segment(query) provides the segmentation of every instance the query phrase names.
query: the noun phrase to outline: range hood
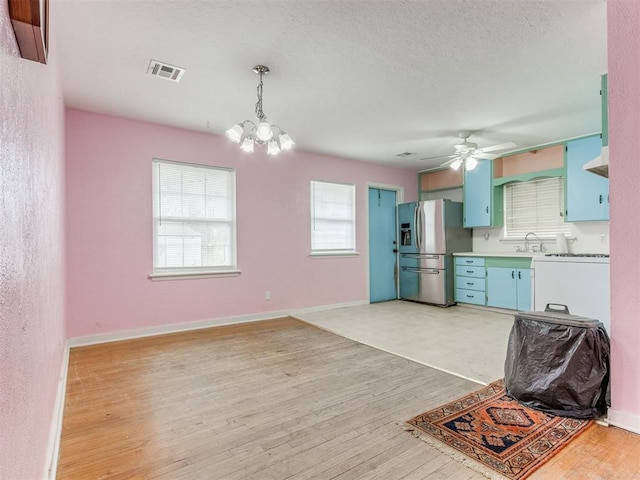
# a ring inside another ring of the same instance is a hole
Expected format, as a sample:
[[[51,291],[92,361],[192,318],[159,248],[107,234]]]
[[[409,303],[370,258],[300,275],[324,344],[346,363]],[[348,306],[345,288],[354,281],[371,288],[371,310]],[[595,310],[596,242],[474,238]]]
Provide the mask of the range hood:
[[[584,164],[583,169],[598,175],[608,178],[609,158],[608,146],[603,146],[601,150],[601,154],[597,157]]]

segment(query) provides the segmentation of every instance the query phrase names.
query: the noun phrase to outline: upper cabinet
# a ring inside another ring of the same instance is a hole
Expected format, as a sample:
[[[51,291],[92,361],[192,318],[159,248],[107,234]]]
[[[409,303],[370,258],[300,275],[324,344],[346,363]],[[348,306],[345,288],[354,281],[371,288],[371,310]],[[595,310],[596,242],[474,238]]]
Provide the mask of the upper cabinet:
[[[566,169],[566,182],[565,221],[569,222],[590,221],[603,221],[609,219],[609,182],[607,178],[596,175],[583,169],[584,164],[601,154],[602,141],[600,135],[596,135],[567,142],[565,155]]]
[[[469,228],[502,225],[502,197],[496,199],[494,196],[497,191],[498,195],[501,190],[494,191],[492,183],[493,179],[493,162],[490,160],[479,160],[477,166],[472,170],[465,170],[464,175],[464,188],[463,192],[464,198],[464,226]]]
[[[602,146],[608,146],[608,85],[607,74],[604,74],[601,78],[601,89],[600,93],[601,97],[601,116],[602,138]]]

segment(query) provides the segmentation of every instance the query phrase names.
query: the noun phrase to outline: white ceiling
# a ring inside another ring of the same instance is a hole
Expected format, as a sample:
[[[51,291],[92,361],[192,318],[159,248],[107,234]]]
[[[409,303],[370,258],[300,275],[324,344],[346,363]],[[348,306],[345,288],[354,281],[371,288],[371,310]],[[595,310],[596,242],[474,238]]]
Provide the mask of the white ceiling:
[[[475,131],[470,139],[481,147],[514,140],[520,149],[600,131],[600,75],[606,72],[606,2],[602,0],[468,0],[374,1],[336,0],[190,1],[58,0],[51,2],[51,24],[61,68],[65,103],[72,107],[217,134],[240,121],[253,118],[258,78],[251,70],[256,63],[269,66],[272,72],[264,78],[263,108],[268,120],[283,127],[301,149],[419,170],[438,166],[444,159],[420,160],[425,157],[451,154],[459,131]],[[151,58],[187,69],[180,84],[146,74]],[[396,157],[403,151],[417,154],[409,157]]]

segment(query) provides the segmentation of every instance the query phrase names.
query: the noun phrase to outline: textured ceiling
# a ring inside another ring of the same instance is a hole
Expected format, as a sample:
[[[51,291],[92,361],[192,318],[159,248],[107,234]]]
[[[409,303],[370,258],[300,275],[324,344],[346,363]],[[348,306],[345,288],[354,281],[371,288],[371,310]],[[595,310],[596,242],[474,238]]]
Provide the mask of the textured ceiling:
[[[270,1],[177,1],[59,0],[51,2],[51,24],[61,65],[65,102],[67,106],[217,134],[241,120],[253,119],[258,77],[251,71],[255,64],[266,64],[273,72],[264,78],[264,111],[270,121],[283,127],[296,142],[296,148],[420,170],[438,166],[445,159],[421,160],[425,157],[451,154],[459,131],[475,131],[470,139],[481,147],[511,141],[523,148],[600,131],[599,76],[606,72],[606,4],[605,0],[530,1],[520,0],[372,1],[324,0]],[[176,84],[145,73],[151,58],[187,69],[181,82]],[[408,157],[396,157],[401,152],[416,153]]]

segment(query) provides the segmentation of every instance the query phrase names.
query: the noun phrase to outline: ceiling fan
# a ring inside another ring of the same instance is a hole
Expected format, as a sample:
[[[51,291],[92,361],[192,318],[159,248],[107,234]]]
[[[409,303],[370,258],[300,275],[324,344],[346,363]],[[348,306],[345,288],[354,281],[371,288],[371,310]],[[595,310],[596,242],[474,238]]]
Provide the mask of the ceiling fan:
[[[460,132],[458,136],[462,139],[462,143],[454,145],[455,153],[447,157],[451,158],[440,166],[448,166],[457,171],[464,163],[466,170],[471,170],[476,167],[479,159],[488,159],[492,160],[501,156],[494,153],[488,153],[500,150],[505,150],[516,146],[515,142],[509,142],[481,148],[475,143],[467,141],[472,132]]]

